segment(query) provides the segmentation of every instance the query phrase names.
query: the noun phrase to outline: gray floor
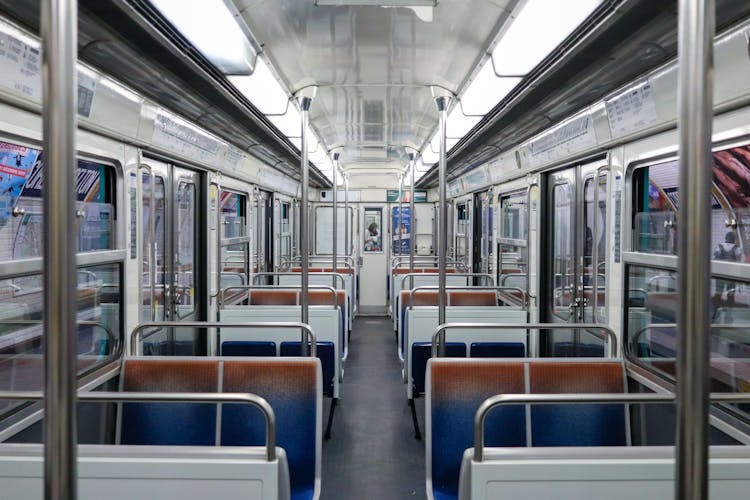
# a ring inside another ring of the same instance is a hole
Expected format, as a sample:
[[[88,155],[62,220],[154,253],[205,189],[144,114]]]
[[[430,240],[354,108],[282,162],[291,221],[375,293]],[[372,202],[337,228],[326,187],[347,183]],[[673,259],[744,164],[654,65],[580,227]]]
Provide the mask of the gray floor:
[[[423,443],[414,439],[411,417],[406,398],[405,387],[401,380],[401,368],[396,352],[396,344],[391,321],[383,317],[362,317],[355,320],[350,345],[350,352],[345,367],[345,378],[341,388],[341,402],[335,413],[332,439],[323,443],[322,500],[425,499],[424,450]],[[420,410],[420,423],[424,422]]]

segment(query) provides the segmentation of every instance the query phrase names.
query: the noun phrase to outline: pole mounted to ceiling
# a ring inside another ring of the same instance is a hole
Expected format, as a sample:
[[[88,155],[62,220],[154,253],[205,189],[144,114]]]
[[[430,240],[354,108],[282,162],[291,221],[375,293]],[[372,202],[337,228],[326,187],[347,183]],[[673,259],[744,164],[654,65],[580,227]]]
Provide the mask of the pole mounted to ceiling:
[[[331,158],[331,162],[333,169],[333,183],[332,224],[333,228],[332,247],[332,269],[334,274],[333,278],[334,288],[336,288],[335,282],[336,278],[335,273],[337,273],[338,241],[338,217],[337,213],[338,207],[338,190],[337,186],[338,182],[338,161],[340,157],[340,152],[337,150],[333,150],[329,153]]]
[[[708,498],[708,395],[710,387],[710,318],[711,259],[710,236],[711,232],[712,140],[715,14],[715,0],[680,0],[678,10],[678,116],[680,169],[679,176],[680,207],[678,213],[678,284],[679,294],[677,324],[678,337],[677,362],[677,418],[675,499],[702,500]]]
[[[440,147],[439,152],[439,214],[438,237],[438,314],[438,325],[446,324],[446,268],[448,215],[446,190],[447,152],[446,138],[448,110],[454,97],[452,93],[441,87],[430,87],[439,115],[439,130],[438,134]],[[439,340],[440,356],[445,356],[445,332],[443,331]]]
[[[315,97],[317,88],[313,86],[301,90],[295,96],[298,101],[301,113],[301,194],[300,219],[299,223],[300,233],[301,279],[301,322],[309,325],[309,298],[308,294],[309,286],[309,198],[309,177],[308,144],[309,110]],[[302,332],[301,355],[306,357],[309,353],[309,346]]]

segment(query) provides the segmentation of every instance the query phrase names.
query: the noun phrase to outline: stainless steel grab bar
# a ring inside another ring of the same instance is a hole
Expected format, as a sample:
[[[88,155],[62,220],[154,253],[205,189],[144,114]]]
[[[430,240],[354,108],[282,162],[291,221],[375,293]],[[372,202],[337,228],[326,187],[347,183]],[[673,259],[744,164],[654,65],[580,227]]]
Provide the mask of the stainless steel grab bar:
[[[77,392],[76,400],[113,403],[128,402],[142,402],[157,401],[171,403],[181,403],[190,402],[206,404],[211,403],[248,403],[254,405],[263,413],[266,424],[266,459],[270,462],[276,460],[276,423],[275,414],[271,406],[263,397],[250,393],[190,393],[146,392],[113,392],[98,391],[94,392]],[[33,401],[44,401],[44,393],[40,391],[0,391],[0,400]]]

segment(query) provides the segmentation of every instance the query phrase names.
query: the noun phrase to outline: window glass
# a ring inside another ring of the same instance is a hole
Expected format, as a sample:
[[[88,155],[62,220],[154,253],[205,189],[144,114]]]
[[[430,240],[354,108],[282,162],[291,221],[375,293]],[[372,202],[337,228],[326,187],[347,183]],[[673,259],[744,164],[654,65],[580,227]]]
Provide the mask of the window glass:
[[[42,256],[42,236],[43,210],[42,189],[44,154],[39,150],[0,141],[0,242],[0,261]],[[83,252],[114,249],[114,231],[115,207],[114,203],[115,173],[113,167],[85,160],[78,160],[76,171],[76,229],[78,237],[78,251]]]
[[[678,300],[677,273],[673,271],[634,266],[628,266],[626,307],[627,331],[626,346],[641,363],[671,379],[675,379],[675,359],[679,334],[675,326]],[[747,369],[747,360],[750,356],[750,283],[735,280],[714,278],[710,283],[712,298],[710,303],[711,321],[710,352],[712,392],[746,392],[750,387],[750,376]]]
[[[246,235],[246,196],[228,191],[222,191],[220,197],[220,212],[221,238],[229,238],[240,237]]]
[[[500,199],[500,228],[498,264],[498,286],[509,287],[515,287],[526,291],[527,285],[528,257],[527,244],[528,198],[525,191],[503,196]]]
[[[748,231],[750,227],[750,146],[745,145],[713,152],[712,219],[711,242],[714,259],[741,262],[748,261],[750,238]],[[679,161],[670,161],[638,169],[634,174],[633,204],[635,211],[633,218],[633,250],[643,252],[669,254],[677,254],[676,238],[677,220],[676,213],[679,208],[678,178],[679,174]]]
[[[153,187],[152,183],[152,175],[146,171],[142,175],[143,194],[142,203],[142,214],[143,218],[142,227],[142,295],[141,321],[161,321],[165,320],[164,267],[164,260],[166,244],[165,211],[165,179],[160,176],[153,176]],[[154,292],[152,298],[151,289],[151,272],[154,272]],[[151,226],[152,222],[153,216],[153,236]],[[154,199],[152,204],[152,194]]]
[[[43,294],[41,274],[21,278],[0,280],[0,390],[11,391],[42,390],[44,366],[43,355],[43,330],[41,322],[43,315]],[[118,357],[122,340],[120,325],[121,304],[120,275],[120,264],[109,264],[82,268],[78,269],[77,306],[77,365],[79,375],[90,371],[94,368]],[[0,402],[0,413],[19,403],[7,401]]]
[[[364,208],[364,231],[363,252],[383,252],[382,239],[382,208]]]

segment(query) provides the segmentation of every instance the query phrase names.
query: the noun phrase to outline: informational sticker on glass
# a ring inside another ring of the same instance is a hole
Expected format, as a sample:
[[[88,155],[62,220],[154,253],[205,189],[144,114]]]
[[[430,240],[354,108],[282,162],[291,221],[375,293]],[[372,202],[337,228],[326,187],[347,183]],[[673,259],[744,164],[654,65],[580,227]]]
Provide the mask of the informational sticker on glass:
[[[656,107],[650,83],[646,81],[605,102],[607,116],[612,137],[619,137],[643,128],[657,121]]]
[[[5,26],[0,26],[0,63],[3,69],[0,73],[0,86],[4,87],[24,95],[40,102],[42,96],[41,75],[41,62],[40,49],[5,31]]]
[[[383,252],[382,239],[382,208],[371,208],[364,208],[364,232],[363,251],[371,253],[374,252]]]
[[[410,207],[402,207],[402,211],[400,213],[398,207],[393,207],[393,218],[392,227],[394,228],[392,240],[392,250],[393,254],[402,254],[409,253],[410,248],[411,228],[411,212]]]
[[[40,156],[41,151],[23,146],[8,143],[0,142],[0,227],[4,226],[9,219],[32,169]]]
[[[77,102],[78,108],[77,112],[81,116],[88,118],[90,117],[97,83],[95,79],[78,70],[77,77],[78,103]]]
[[[420,203],[427,202],[427,190],[414,190],[414,201]],[[399,202],[399,190],[387,190],[387,202]],[[402,192],[402,202],[410,202],[411,198],[411,194],[409,189],[403,189]]]

